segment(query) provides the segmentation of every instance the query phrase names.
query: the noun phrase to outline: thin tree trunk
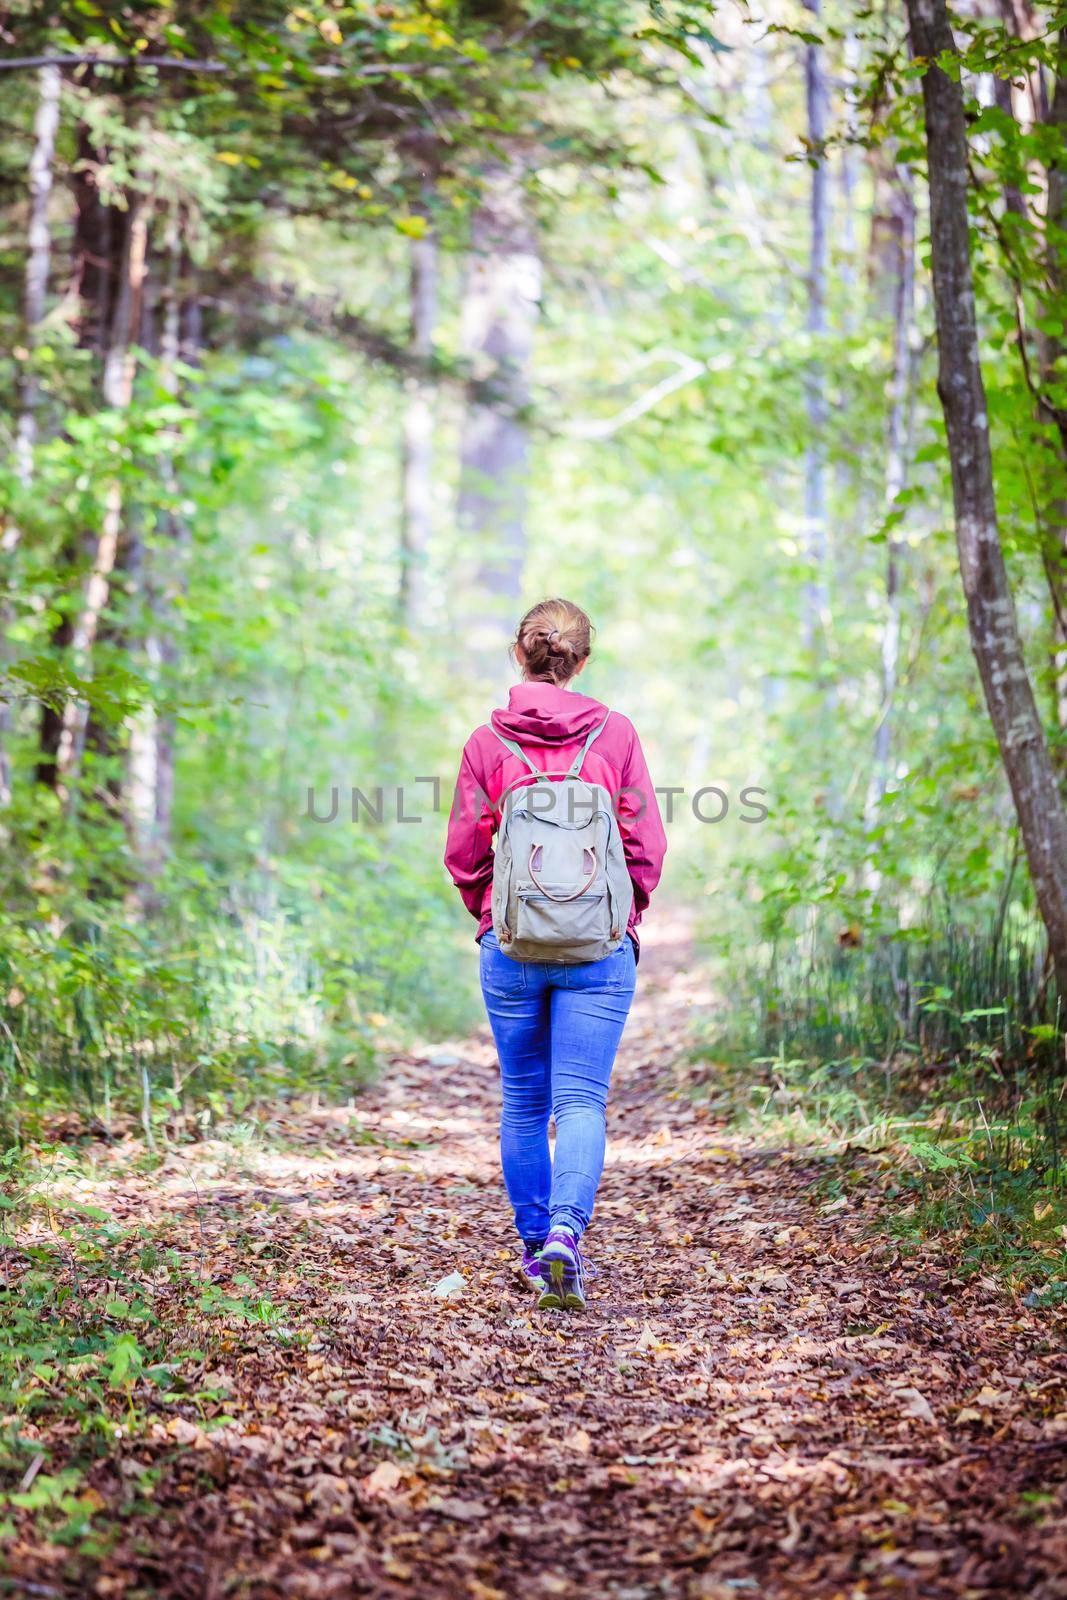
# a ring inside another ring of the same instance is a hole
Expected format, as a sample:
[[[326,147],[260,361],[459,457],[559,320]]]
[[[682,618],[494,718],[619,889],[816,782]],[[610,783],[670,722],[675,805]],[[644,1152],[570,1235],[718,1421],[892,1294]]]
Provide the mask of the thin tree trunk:
[[[826,294],[829,253],[829,174],[824,149],[828,126],[829,102],[822,45],[811,43],[805,49],[807,136],[811,176],[807,327],[813,346],[806,370],[808,440],[805,455],[804,512],[807,552],[812,574],[804,592],[804,633],[808,648],[815,651],[828,631],[826,464],[826,403],[822,345],[827,331]],[[817,25],[822,0],[803,0]]]
[[[836,227],[837,253],[834,284],[841,331],[848,339],[856,336],[862,315],[868,314],[869,308],[861,307],[858,294],[857,195],[860,174],[859,143],[856,108],[861,48],[859,38],[851,31],[845,35],[842,46],[842,75],[840,81],[842,108],[842,135],[837,172],[840,219]],[[847,424],[839,439],[839,451],[833,477],[840,503],[845,504],[852,494],[856,522],[866,521],[873,508],[873,499],[863,467],[863,456]]]
[[[155,706],[149,702],[127,717],[124,781],[124,814],[132,849],[142,871],[136,894],[141,901],[150,896],[155,863],[155,819],[157,784],[157,715]],[[155,376],[161,388],[173,396],[178,385],[174,369],[178,359],[178,280],[181,258],[180,224],[177,205],[170,205],[157,270],[148,274],[159,281],[158,294],[143,294],[140,343],[147,356],[158,359]],[[123,551],[130,552],[126,567],[138,623],[131,640],[126,641],[127,651],[140,646],[146,676],[157,682],[161,654],[159,632],[162,615],[158,554],[145,548],[143,538],[123,539]],[[169,498],[174,498],[174,472],[170,453],[164,452],[157,457],[159,481]],[[157,512],[157,529],[166,513]],[[127,515],[127,532],[133,520]],[[89,738],[94,727],[91,717]]]
[[[59,122],[61,77],[58,67],[46,66],[38,72],[39,96],[34,129],[34,147],[29,169],[30,210],[27,234],[28,249],[23,300],[24,335],[28,354],[19,385],[19,411],[16,435],[16,469],[21,484],[28,485],[33,473],[33,452],[38,430],[39,380],[33,358],[46,308],[52,246],[48,210],[53,183],[55,151]]]
[[[77,136],[77,159],[72,176],[75,210],[73,279],[69,293],[75,305],[74,323],[80,348],[96,361],[102,361],[117,269],[114,257],[121,242],[121,213],[103,201],[98,184],[98,173],[107,160],[106,152],[97,146],[89,129],[81,123]],[[59,779],[57,756],[66,712],[65,700],[55,696],[42,705],[36,780],[42,786],[56,790]],[[61,614],[51,636],[51,649],[58,660],[67,661],[73,636],[77,601],[73,592],[56,598]],[[58,566],[68,577],[71,590],[76,585],[83,554],[83,540],[71,534],[57,556]]]
[[[155,903],[154,882],[169,852],[173,799],[174,718],[172,713],[149,705],[128,720],[126,815],[134,850],[145,872],[138,896],[147,910]],[[171,447],[159,457],[159,471],[167,502],[160,514],[158,529],[167,538],[167,549],[153,548],[144,559],[141,581],[146,667],[158,691],[166,698],[173,688],[167,681],[180,661],[175,635],[175,603],[184,588],[184,557],[188,530],[178,508],[179,484],[174,458],[178,440],[171,431]],[[185,294],[190,265],[184,238],[187,222],[177,205],[171,205],[163,241],[163,277],[158,307],[158,383],[172,397],[180,392],[179,364],[191,354],[183,345],[183,328],[187,313]]]
[[[998,110],[1009,119],[1014,120],[1014,99],[1011,82],[994,73],[993,78],[994,102]],[[1006,182],[1003,190],[1006,209],[1015,216],[1025,221],[1028,215],[1026,203],[1021,190],[1016,183]]]
[[[186,564],[189,542],[189,526],[176,506],[168,514],[167,525],[176,559],[169,564],[159,596],[159,665],[165,702],[173,697],[181,650],[177,633],[177,602],[187,587]],[[199,364],[202,339],[200,303],[194,283],[188,281],[194,273],[190,256],[185,254],[176,294],[169,299],[164,326],[164,364],[176,393],[181,388],[169,356],[173,350],[184,367],[193,368]],[[177,722],[173,711],[166,705],[156,713],[154,770],[155,782],[153,853],[155,862],[160,868],[170,853],[173,827]],[[177,500],[178,484],[171,458],[169,466],[173,496]]]
[[[890,517],[906,484],[909,448],[912,378],[912,331],[914,320],[914,248],[915,216],[910,174],[904,167],[898,168],[895,189],[895,232],[898,248],[893,299],[893,362],[886,447],[885,508]],[[865,808],[865,821],[868,832],[876,823],[878,807],[887,792],[892,736],[892,718],[898,682],[900,643],[900,574],[901,546],[896,525],[892,523],[887,534],[886,561],[886,606],[881,653],[881,705],[875,733],[872,771]]]
[[[17,418],[14,455],[16,476],[23,489],[30,488],[37,435],[40,387],[35,358],[47,301],[52,245],[48,211],[53,182],[56,141],[59,123],[61,76],[58,67],[44,66],[38,73],[38,102],[34,126],[34,144],[29,166],[29,216],[27,230],[27,254],[23,298],[23,332],[25,355],[17,394]],[[11,713],[8,702],[0,700],[0,808],[11,802],[12,782],[9,748]],[[11,519],[0,531],[0,558],[4,569],[0,576],[6,584],[10,564],[21,537],[17,522]],[[5,645],[12,618],[12,606],[6,594],[0,594],[0,633]]]
[[[540,266],[533,229],[527,215],[519,169],[500,166],[487,175],[484,196],[472,222],[471,255],[462,311],[463,344],[476,380],[483,385],[482,395],[469,403],[463,431],[458,511],[459,529],[475,546],[474,607],[469,619],[469,646],[485,668],[502,650],[521,594],[525,560],[525,526],[529,440],[524,410],[530,397],[529,368],[540,293]]]
[[[138,192],[129,196],[120,273],[104,362],[102,392],[105,405],[120,411],[127,410],[131,402],[136,361],[134,339],[140,327],[141,305],[147,262],[148,200]],[[76,667],[86,669],[109,595],[122,532],[123,506],[121,482],[115,478],[106,488],[102,520],[80,613],[75,621],[71,639],[71,654]],[[59,781],[68,783],[80,762],[88,716],[87,707],[72,698],[65,708],[57,755]]]
[[[434,386],[425,376],[415,375],[407,380],[402,443],[400,569],[398,608],[401,624],[410,632],[416,631],[426,606],[426,562],[432,533],[433,493]],[[410,351],[424,366],[432,359],[437,316],[438,256],[436,240],[431,231],[411,241],[409,280],[410,306]]]
[[[967,199],[968,157],[963,93],[960,82],[932,63],[958,55],[944,0],[907,0],[911,54],[926,65],[922,80],[930,197],[933,286],[939,353],[938,389],[945,420],[952,477],[957,544],[971,640],[991,718],[1015,803],[1037,902],[1048,934],[1050,954],[1060,990],[1067,995],[1067,819],[1026,667],[998,529],[987,406],[980,359],[970,247]]]
[[[844,84],[848,108],[848,120],[845,139],[841,150],[839,172],[841,208],[840,246],[838,278],[843,306],[842,321],[846,334],[855,334],[857,324],[856,298],[857,276],[856,198],[859,175],[859,160],[855,122],[855,102],[861,55],[860,41],[854,33],[849,32],[844,41]]]
[[[143,643],[144,656],[151,658],[153,642],[150,629],[152,573],[144,541],[142,508],[135,502],[122,507],[121,526],[106,608],[101,615],[92,654],[132,660]],[[84,733],[84,747],[107,764],[96,790],[98,798],[125,821],[135,852],[148,872],[150,865],[146,854],[150,839],[150,821],[146,820],[142,831],[142,805],[149,818],[154,796],[144,794],[145,756],[152,757],[152,740],[138,742],[138,733],[152,722],[154,714],[150,704],[127,719],[125,745],[115,722],[89,707]],[[150,359],[160,356],[157,297],[152,294],[153,256],[146,239],[146,258],[139,313],[134,309],[130,338]],[[166,461],[162,456],[156,459],[160,479],[166,480]]]
[[[1038,23],[1029,0],[999,0],[999,12],[1007,31],[1017,39],[1031,40],[1044,30],[1044,23]],[[1025,114],[1021,121],[1030,126],[1047,120],[1049,109],[1046,87],[1041,67],[1036,65],[1026,72],[1025,83],[1015,91],[1025,102]],[[1013,72],[1013,82],[1017,84],[1018,74]]]
[[[1045,271],[1050,290],[1050,310],[1062,304],[1067,291],[1067,255],[1062,242],[1067,216],[1067,157],[1064,153],[1064,140],[1067,136],[1067,29],[1061,29],[1057,42],[1057,68],[1053,94],[1046,111],[1047,122],[1058,134],[1054,147],[1057,153],[1048,164],[1045,236]],[[1062,493],[1052,497],[1050,527],[1045,534],[1045,569],[1052,604],[1054,641],[1053,666],[1060,738],[1056,749],[1060,769],[1067,767],[1067,504]],[[1061,374],[1066,349],[1062,335],[1042,334],[1040,348],[1041,391],[1047,392]],[[1067,430],[1061,416],[1058,420],[1060,476],[1067,475]]]

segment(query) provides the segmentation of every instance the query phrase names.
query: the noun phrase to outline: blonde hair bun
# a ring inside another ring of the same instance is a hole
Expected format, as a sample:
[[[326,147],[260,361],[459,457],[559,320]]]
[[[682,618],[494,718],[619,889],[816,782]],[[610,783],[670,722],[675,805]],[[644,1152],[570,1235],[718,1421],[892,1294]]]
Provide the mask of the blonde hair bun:
[[[568,681],[591,652],[592,627],[586,614],[571,602],[560,597],[541,601],[524,616],[517,629],[515,642],[523,651],[523,669],[527,680],[552,682],[560,686]]]

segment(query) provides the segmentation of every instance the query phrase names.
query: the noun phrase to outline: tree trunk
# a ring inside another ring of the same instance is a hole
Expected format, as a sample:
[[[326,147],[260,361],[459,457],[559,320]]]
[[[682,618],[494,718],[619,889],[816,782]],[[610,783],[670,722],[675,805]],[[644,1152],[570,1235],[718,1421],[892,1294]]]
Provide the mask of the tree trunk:
[[[122,214],[102,200],[97,181],[99,168],[107,161],[106,152],[97,146],[84,123],[78,128],[77,159],[71,179],[75,203],[72,294],[76,307],[74,322],[79,347],[102,362],[117,266],[113,256],[121,242]],[[70,535],[56,558],[59,568],[68,578],[71,591],[56,600],[61,616],[51,635],[51,648],[57,659],[66,661],[71,645],[78,602],[75,595],[83,556],[83,539]],[[59,784],[58,753],[67,705],[59,696],[43,704],[40,725],[36,782],[55,791]]]
[[[1062,29],[1057,38],[1056,77],[1052,97],[1046,111],[1047,122],[1057,133],[1055,153],[1047,168],[1047,198],[1045,232],[1045,274],[1050,290],[1050,313],[1062,306],[1067,290],[1067,256],[1063,244],[1063,232],[1067,219],[1067,156],[1064,151],[1064,141],[1067,136],[1067,29]],[[1052,602],[1054,643],[1053,662],[1060,739],[1056,748],[1060,769],[1067,767],[1067,504],[1062,493],[1052,496],[1050,524],[1045,540],[1044,565]],[[1046,394],[1062,375],[1065,348],[1063,335],[1042,334],[1040,348],[1041,388]],[[1061,416],[1058,420],[1060,477],[1067,475],[1067,430]]]
[[[126,719],[125,742],[114,720],[89,707],[84,732],[84,744],[104,766],[94,790],[98,798],[126,823],[133,847],[146,872],[150,872],[151,811],[154,805],[154,777],[146,789],[155,747],[150,732],[154,717],[153,707],[147,705]],[[154,652],[151,628],[153,570],[144,540],[143,509],[135,502],[122,506],[120,531],[105,609],[101,614],[93,647],[93,656],[134,662],[142,651],[149,671]],[[147,239],[142,292],[132,310],[131,340],[151,359],[160,357],[158,294],[152,293],[152,280],[160,275]],[[156,464],[160,481],[167,483],[167,459],[158,456]]]
[[[1049,110],[1046,86],[1041,66],[1034,65],[1026,72],[1023,84],[1018,84],[1019,70],[1013,71],[1011,83],[1006,80],[1014,109],[1017,97],[1023,101],[1026,110],[1021,122],[1031,127],[1047,119]],[[1044,31],[1044,22],[1039,22],[1029,0],[999,0],[998,10],[1008,33],[1018,40],[1032,40]]]
[[[813,652],[828,632],[826,465],[826,403],[822,345],[827,331],[826,300],[829,241],[829,172],[824,150],[830,105],[821,44],[808,44],[805,49],[807,137],[811,175],[807,329],[813,344],[806,371],[808,441],[805,454],[804,518],[808,559],[812,574],[804,593],[804,640]],[[816,25],[819,21],[821,0],[803,0]]]
[[[402,443],[400,568],[398,608],[401,625],[411,634],[417,629],[425,608],[427,555],[432,531],[433,491],[434,384],[421,374],[407,379]],[[410,350],[422,365],[428,364],[433,356],[437,312],[438,260],[436,239],[431,232],[411,241],[409,282],[410,302]]]
[[[903,166],[897,170],[894,192],[894,235],[898,244],[893,299],[893,361],[886,447],[885,510],[890,517],[906,484],[909,447],[912,377],[912,331],[914,319],[914,262],[915,216],[910,174]],[[892,715],[898,682],[900,637],[900,570],[901,546],[895,522],[888,530],[886,553],[886,609],[881,652],[882,674],[882,701],[875,733],[873,765],[865,810],[866,830],[875,826],[878,808],[887,791],[892,735]]]
[[[38,102],[34,128],[34,144],[29,166],[29,215],[27,229],[27,254],[23,298],[23,334],[26,353],[18,385],[15,448],[15,472],[21,487],[28,490],[32,480],[34,447],[37,437],[40,388],[35,359],[40,327],[45,315],[51,257],[51,235],[48,210],[53,181],[56,139],[59,123],[61,76],[58,67],[45,66],[38,73]],[[0,701],[0,808],[11,801],[11,771],[9,749],[11,714],[7,701]],[[21,535],[16,521],[9,521],[0,532],[0,558],[4,582]],[[0,636],[5,641],[13,617],[9,598],[0,596]]]
[[[839,174],[841,219],[838,275],[844,332],[855,335],[857,324],[857,307],[856,300],[857,278],[856,196],[859,183],[859,153],[855,109],[861,54],[860,40],[850,31],[845,38],[843,47],[844,67],[843,87],[845,91],[848,115],[844,141],[841,149]]]
[[[993,78],[994,102],[1000,112],[1010,119],[1014,120],[1014,100],[1011,82],[994,73]],[[1006,209],[1020,219],[1026,220],[1028,214],[1026,204],[1021,190],[1016,183],[1006,182],[1003,190]]]
[[[39,381],[33,357],[45,311],[51,258],[51,234],[48,211],[53,182],[55,151],[59,120],[61,76],[58,67],[46,66],[39,71],[39,97],[34,129],[34,147],[29,169],[30,210],[27,233],[28,248],[23,301],[25,342],[28,354],[19,385],[19,411],[16,436],[16,471],[24,486],[32,478],[34,445],[36,441],[38,421]]]
[[[171,434],[171,448],[159,457],[159,470],[167,501],[156,526],[168,543],[163,549],[158,544],[147,553],[142,576],[146,667],[162,703],[144,709],[128,721],[127,814],[132,843],[145,874],[138,893],[142,908],[150,911],[157,903],[156,882],[170,851],[173,809],[176,720],[167,703],[173,696],[173,679],[181,657],[177,633],[177,602],[185,592],[188,527],[178,506],[180,487],[175,461],[178,439]],[[199,306],[192,292],[192,266],[186,245],[188,218],[176,204],[171,210],[164,237],[161,292],[156,310],[159,332],[159,384],[169,395],[177,396],[183,387],[178,365],[192,366],[199,358]]]
[[[176,507],[169,516],[168,525],[177,560],[169,566],[166,586],[161,596],[160,661],[164,699],[173,698],[177,671],[181,657],[180,639],[176,633],[177,619],[176,601],[185,594],[187,586],[186,562],[190,538],[189,526]],[[156,782],[154,839],[156,859],[161,864],[170,853],[173,821],[177,722],[173,711],[165,706],[157,713],[155,771]],[[190,369],[199,365],[203,338],[200,300],[193,276],[194,270],[191,258],[187,253],[183,259],[177,327],[168,331],[168,342],[177,334],[179,362]]]
[[[471,254],[462,312],[463,345],[480,391],[469,403],[462,438],[458,517],[460,531],[474,546],[473,605],[465,638],[486,672],[503,651],[522,590],[525,556],[525,525],[529,439],[524,410],[530,401],[529,368],[540,293],[540,266],[533,229],[526,213],[520,170],[500,166],[487,175],[483,199],[472,222]]]
[[[124,412],[131,403],[136,360],[134,340],[140,327],[142,298],[147,266],[148,201],[136,191],[128,196],[120,270],[104,359],[102,393],[105,406]],[[122,484],[116,478],[106,486],[103,514],[79,616],[74,623],[71,640],[71,656],[76,667],[83,670],[87,667],[110,592],[123,524]],[[59,781],[68,782],[79,766],[88,718],[88,707],[73,699],[65,706],[56,759]]]
[[[933,286],[939,354],[938,390],[945,419],[952,478],[957,544],[971,640],[996,737],[1015,803],[1037,901],[1048,935],[1050,953],[1059,989],[1067,995],[1067,819],[1025,663],[998,530],[986,396],[980,362],[967,209],[968,152],[962,87],[933,62],[957,54],[944,0],[907,0],[912,55],[927,65],[922,80],[930,197]]]

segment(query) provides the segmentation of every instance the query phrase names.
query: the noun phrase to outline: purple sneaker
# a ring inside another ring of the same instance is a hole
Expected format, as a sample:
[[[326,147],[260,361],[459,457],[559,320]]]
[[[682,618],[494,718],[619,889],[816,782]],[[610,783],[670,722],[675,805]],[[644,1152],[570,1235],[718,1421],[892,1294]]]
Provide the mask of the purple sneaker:
[[[568,1229],[556,1228],[551,1231],[538,1257],[539,1264],[545,1287],[538,1300],[538,1307],[543,1310],[560,1308],[583,1310],[586,1306],[584,1279],[587,1265],[583,1259],[577,1239]]]
[[[524,1243],[521,1263],[516,1267],[516,1274],[523,1287],[540,1293],[545,1286],[545,1278],[538,1257],[539,1246],[532,1246]]]

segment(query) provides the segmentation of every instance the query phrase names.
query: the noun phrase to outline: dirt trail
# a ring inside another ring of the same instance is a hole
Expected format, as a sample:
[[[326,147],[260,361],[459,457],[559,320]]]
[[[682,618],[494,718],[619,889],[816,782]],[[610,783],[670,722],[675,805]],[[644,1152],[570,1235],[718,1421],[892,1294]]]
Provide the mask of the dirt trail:
[[[121,1212],[166,1199],[175,1232],[223,1288],[245,1272],[261,1292],[298,1308],[281,1327],[235,1326],[221,1373],[230,1424],[204,1434],[195,1408],[180,1406],[136,1459],[162,1469],[151,1514],[133,1514],[121,1542],[92,1575],[96,1593],[193,1597],[403,1595],[491,1600],[518,1595],[753,1597],[1067,1596],[1067,1406],[1064,1361],[1041,1314],[1012,1305],[989,1281],[960,1282],[935,1249],[901,1262],[892,1243],[873,1229],[875,1200],[828,1200],[825,1162],[726,1132],[680,1094],[671,1060],[695,994],[682,927],[651,933],[614,1088],[609,1162],[589,1249],[601,1271],[587,1315],[538,1314],[511,1278],[512,1245],[495,1155],[495,1080],[488,1034],[427,1059],[404,1058],[350,1110],[287,1119],[281,1136],[237,1175],[209,1145],[168,1163],[151,1181],[126,1179],[106,1197]],[[437,1301],[432,1288],[454,1268],[469,1282],[463,1299]],[[72,1593],[54,1564],[41,1593]]]

